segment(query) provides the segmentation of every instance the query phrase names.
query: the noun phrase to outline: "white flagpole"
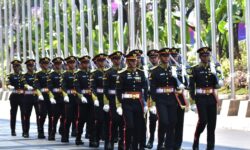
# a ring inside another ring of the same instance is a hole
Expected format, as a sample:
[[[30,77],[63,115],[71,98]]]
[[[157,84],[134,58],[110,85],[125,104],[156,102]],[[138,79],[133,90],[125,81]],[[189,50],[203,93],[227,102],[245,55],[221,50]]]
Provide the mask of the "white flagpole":
[[[13,45],[14,47],[13,42],[13,21],[12,6],[12,1],[9,1],[9,32],[10,36],[9,34],[10,39],[9,37],[10,43],[10,60],[12,61],[14,57],[14,50]]]
[[[103,22],[102,18],[103,20],[102,15],[102,0],[98,0],[97,8],[98,14],[98,21],[99,35],[99,53],[103,53],[104,52],[103,49]]]
[[[72,51],[74,56],[78,55],[77,54],[76,41],[76,17],[75,19],[76,15],[76,10],[75,6],[76,8],[75,1],[76,0],[73,0],[71,1],[72,5],[72,39],[73,51]]]
[[[199,49],[201,46],[201,35],[200,20],[200,0],[195,0],[195,4],[196,20],[196,33],[195,31],[196,39],[196,49]],[[196,56],[196,62],[199,62],[199,58],[197,53]]]
[[[167,22],[168,36],[168,47],[172,47],[172,11],[171,6],[172,8],[171,4],[172,6],[171,2],[173,2],[171,0],[167,0]]]
[[[16,34],[17,49],[17,53],[21,54],[20,53],[20,27],[19,18],[20,20],[19,13],[19,4],[18,6],[19,3],[18,2],[20,1],[16,0],[15,3],[16,9],[15,7],[16,11],[16,31],[17,29]]]
[[[80,0],[80,17],[81,31],[81,55],[89,54],[84,50],[86,50],[85,47],[85,30],[84,23],[85,25],[84,10],[84,1],[82,0]]]
[[[245,17],[246,22],[245,20],[246,26],[246,44],[247,52],[247,56],[248,60],[247,58],[248,64],[247,66],[248,70],[248,85],[249,97],[250,99],[250,19],[249,21],[250,15],[250,1],[248,0],[246,0],[246,19]]]
[[[87,0],[88,14],[88,30],[89,44],[89,53],[92,58],[93,56],[94,52],[93,54],[93,48],[92,33],[92,7],[91,0]]]
[[[23,47],[22,45],[23,51],[23,57],[24,63],[26,61],[27,51],[27,50],[26,43],[27,45],[26,40],[26,26],[25,17],[26,19],[25,11],[25,7],[26,5],[25,4],[26,0],[22,0],[22,27],[23,41]]]
[[[158,23],[158,10],[157,1],[155,0],[153,2],[153,17],[154,23],[153,21],[154,25],[154,47],[155,49],[159,49],[159,38]]]
[[[211,11],[210,9],[211,15],[211,27],[212,43],[212,54],[213,58],[216,58],[217,57],[216,52],[216,21],[215,6],[215,0],[210,0],[210,7]]]
[[[123,26],[123,9],[122,0],[120,0],[118,4],[119,8],[118,6],[118,15],[119,29],[119,51],[122,51],[123,53],[125,52],[124,49],[124,42],[123,29],[124,31]]]
[[[112,10],[112,4],[111,0],[108,0],[108,18],[109,32],[109,53],[110,55],[113,51],[113,25]]]
[[[141,4],[141,15],[142,33],[141,37],[142,35],[142,48],[144,52],[145,64],[147,64],[147,58],[146,60],[147,56],[147,41],[146,28],[147,30],[146,23],[146,1],[142,1]]]
[[[129,25],[130,41],[130,47],[131,51],[133,49],[135,49],[135,17],[134,19],[135,12],[134,7],[135,3],[134,5],[134,0],[129,0],[129,19],[130,17],[129,21],[130,27]]]
[[[3,83],[4,79],[4,54],[3,39],[3,33],[2,18],[2,4],[0,1],[0,19],[1,17],[0,22],[0,52],[1,56],[0,57],[1,71],[1,80]]]
[[[59,8],[59,4],[58,0],[55,0],[55,11],[56,25],[57,39],[57,54],[60,58],[61,56],[61,48],[60,33],[60,15]]]
[[[52,60],[53,56],[53,52],[54,54],[53,49],[53,12],[52,8],[53,10],[52,4],[53,6],[52,0],[49,0],[49,30],[50,38],[49,36],[50,51],[50,57]]]
[[[39,62],[39,58],[38,43],[39,43],[38,38],[39,38],[38,35],[38,16],[37,11],[38,9],[37,4],[37,0],[34,1],[35,3],[34,7],[35,5],[35,10],[36,10],[34,15],[35,19],[34,17],[35,25],[35,56],[36,64],[40,63]],[[29,57],[34,57],[30,55]]]
[[[185,61],[186,63],[186,23],[185,19],[186,21],[185,12],[186,12],[185,7],[185,0],[180,0],[181,18],[180,16],[181,20],[181,47],[182,59],[182,63],[183,65]]]
[[[68,30],[67,15],[67,0],[63,0],[63,22],[64,26],[63,24],[64,28],[64,54],[65,58],[69,56],[68,49]]]
[[[44,0],[40,0],[41,15],[41,22],[40,20],[41,26],[41,39],[42,53],[42,57],[46,56],[45,55],[45,35],[44,31],[45,33],[44,29],[45,31],[44,26]]]
[[[29,49],[29,56],[31,56],[32,46],[32,26],[31,11],[31,1],[29,0],[27,1],[28,13],[28,37],[29,41],[28,39],[29,43],[28,42]]]
[[[235,99],[235,85],[234,81],[235,83],[234,74],[235,74],[234,67],[234,43],[233,26],[232,9],[232,0],[227,0],[228,17],[229,31],[229,38],[228,36],[229,44],[229,52],[230,68],[231,85],[231,99]]]
[[[5,28],[4,30],[5,32],[5,43],[6,59],[6,73],[9,74],[10,70],[10,64],[9,53],[9,49],[8,40],[9,42],[8,35],[8,9],[7,0],[4,0],[4,20],[5,26],[4,24]]]

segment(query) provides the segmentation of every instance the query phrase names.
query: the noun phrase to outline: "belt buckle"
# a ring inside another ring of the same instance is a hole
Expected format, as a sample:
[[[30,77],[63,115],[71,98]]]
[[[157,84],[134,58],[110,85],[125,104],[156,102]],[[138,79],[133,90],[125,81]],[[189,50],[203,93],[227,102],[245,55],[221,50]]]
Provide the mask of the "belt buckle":
[[[205,89],[205,94],[210,94],[210,89]]]

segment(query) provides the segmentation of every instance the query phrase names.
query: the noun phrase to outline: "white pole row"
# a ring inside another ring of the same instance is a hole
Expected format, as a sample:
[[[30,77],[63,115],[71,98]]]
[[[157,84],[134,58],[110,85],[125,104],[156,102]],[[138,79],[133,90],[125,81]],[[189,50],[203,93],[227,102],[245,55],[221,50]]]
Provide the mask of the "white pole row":
[[[247,62],[248,66],[247,64],[248,75],[247,77],[248,79],[248,89],[249,93],[248,94],[250,98],[250,19],[249,21],[250,15],[250,1],[248,0],[246,0],[246,16],[245,20],[246,24],[246,36],[247,40],[246,38],[247,55],[247,59],[248,63]]]

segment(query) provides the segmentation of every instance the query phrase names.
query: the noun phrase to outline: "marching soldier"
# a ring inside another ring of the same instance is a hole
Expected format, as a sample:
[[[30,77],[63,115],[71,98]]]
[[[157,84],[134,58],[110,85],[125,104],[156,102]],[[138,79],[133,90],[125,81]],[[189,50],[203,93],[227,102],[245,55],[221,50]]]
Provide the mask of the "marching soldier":
[[[150,137],[148,142],[146,146],[148,149],[152,149],[153,147],[154,140],[156,127],[157,117],[155,103],[150,96],[147,97],[149,97],[148,104],[150,117],[149,115],[149,129]],[[151,66],[149,67],[149,71],[151,71],[151,69],[159,64],[158,50],[152,49],[147,52],[147,56],[149,57],[149,62],[150,60]]]
[[[49,134],[48,140],[53,141],[55,140],[55,135],[56,131],[57,123],[60,117],[64,118],[63,117],[64,103],[63,99],[66,94],[66,93],[63,92],[62,87],[62,70],[63,58],[59,57],[55,57],[52,61],[54,70],[50,73],[49,78],[49,89],[52,93],[54,97],[55,98],[50,100],[51,104],[51,112],[49,115]]]
[[[45,138],[44,131],[44,124],[47,116],[50,111],[50,98],[53,99],[53,96],[48,87],[50,70],[49,71],[49,66],[50,60],[48,57],[44,57],[39,60],[39,63],[42,70],[37,73],[36,76],[35,83],[36,81],[36,87],[43,93],[38,96],[39,115],[38,124],[38,137],[39,139],[43,139]]]
[[[148,86],[147,81],[145,75],[143,71],[137,68],[137,55],[134,53],[130,52],[126,57],[127,68],[121,71],[119,71],[119,75],[118,75],[116,88],[117,92],[117,96],[120,103],[122,104],[117,106],[117,113],[121,115],[123,113],[125,129],[124,132],[125,132],[124,137],[124,148],[125,150],[132,149],[144,149],[144,148],[141,144],[144,134],[143,135],[144,130],[143,126],[144,120],[144,100],[143,98],[147,99]],[[140,146],[139,148],[137,147]]]
[[[100,139],[103,139],[107,137],[107,126],[108,115],[103,109],[104,104],[103,97],[104,96],[103,81],[104,73],[105,63],[107,56],[107,55],[102,53],[97,55],[92,59],[97,67],[97,68],[93,73],[92,71],[91,80],[91,86],[93,93],[97,98],[98,99],[94,100],[95,111],[94,116],[95,114],[95,127],[94,132],[95,143],[97,143],[96,147],[99,147],[99,143]]]
[[[144,112],[145,113],[144,118],[145,118],[142,126],[143,129],[142,130],[143,135],[144,133],[143,137],[140,142],[141,147],[147,147],[146,144],[146,140],[147,124],[146,126],[147,122],[147,115],[148,109],[147,104],[146,102],[145,104],[146,100],[143,96],[142,98],[144,103],[143,102]],[[143,55],[143,51],[139,49],[135,49],[130,52],[132,54],[136,54],[137,58],[137,68],[142,69],[140,70],[145,71],[143,66],[144,64],[142,63],[144,63],[143,59],[145,59],[141,56]]]
[[[22,115],[24,116],[23,121],[24,130],[23,137],[28,139],[29,135],[30,122],[30,118],[32,111],[33,105],[35,110],[37,122],[38,125],[38,113],[39,115],[38,100],[37,95],[41,95],[40,91],[36,89],[35,82],[35,60],[33,59],[27,59],[27,60],[25,63],[27,68],[27,72],[24,76],[26,84],[34,88],[26,89],[24,92],[23,109],[24,114]]]
[[[195,102],[197,107],[199,118],[196,129],[195,134],[193,145],[193,150],[198,150],[199,148],[199,141],[200,135],[204,130],[207,125],[207,150],[214,150],[215,138],[216,119],[217,115],[217,97],[215,93],[216,89],[220,87],[222,85],[222,81],[221,80],[217,80],[217,70],[209,65],[210,63],[210,58],[211,48],[207,47],[203,47],[199,49],[198,48],[197,52],[201,61],[199,64],[193,67],[192,68],[190,75],[190,94],[191,98],[196,101]]]
[[[89,139],[90,143],[89,144],[90,147],[95,147],[96,145],[93,138],[93,129],[92,125],[94,124],[94,118],[93,114],[94,108],[92,96],[92,93],[90,85],[90,69],[89,64],[90,66],[90,61],[91,57],[87,55],[80,57],[79,60],[80,63],[79,68],[80,70],[76,73],[80,88],[81,94],[86,98],[87,102],[88,103],[79,103],[77,109],[77,114],[76,135],[76,145],[80,145],[83,144],[81,138],[83,131],[84,124],[90,123],[91,125],[88,130],[90,136]]]
[[[74,56],[70,56],[65,59],[65,60],[67,64],[67,70],[63,75],[62,82],[62,86],[63,90],[66,94],[64,96],[64,124],[64,128],[61,140],[61,142],[65,142],[68,143],[69,141],[69,130],[71,123],[74,124],[76,124],[75,119],[76,114],[77,116],[77,104],[82,103],[87,103],[87,99],[81,94],[79,86],[79,82],[78,82],[75,70],[76,68],[76,64],[77,58]]]
[[[7,88],[12,91],[12,92],[9,98],[10,102],[10,108],[11,106],[10,113],[10,120],[11,134],[12,136],[16,136],[16,130],[15,132],[16,122],[16,118],[18,107],[22,108],[21,107],[21,104],[24,97],[24,91],[25,81],[21,72],[21,61],[17,59],[16,59],[11,62],[13,69],[14,73],[9,74],[7,80]],[[21,119],[23,119],[23,112],[21,112]]]
[[[177,91],[176,89],[176,94],[179,99],[179,102],[177,106],[177,122],[175,128],[175,149],[177,150],[181,149],[181,147],[183,139],[183,131],[184,119],[185,109],[188,105],[187,101],[185,98],[184,94],[184,90],[182,90],[178,89]],[[172,48],[172,52],[171,55],[173,59],[171,65],[171,66],[175,66],[177,70],[177,76],[179,82],[187,87],[188,85],[187,76],[184,74],[182,74],[186,72],[185,71],[184,69],[183,71],[180,65],[182,64],[180,63],[179,62],[179,49],[175,48]]]
[[[120,149],[122,148],[122,144],[123,124],[123,118],[117,114],[116,109],[116,81],[118,73],[118,72],[121,68],[120,69],[121,63],[121,59],[123,55],[122,52],[117,51],[109,55],[110,60],[111,59],[113,66],[105,72],[104,83],[104,90],[105,98],[107,98],[107,103],[103,106],[104,111],[109,112],[108,129],[108,142],[109,142],[106,148],[106,149],[111,150],[115,149],[114,148],[115,137],[118,135],[118,129],[119,131],[119,138],[118,149]]]
[[[172,70],[171,66],[169,65],[171,49],[168,48],[164,48],[160,50],[159,51],[160,64],[152,69],[151,72],[149,79],[150,81],[150,92],[152,99],[156,102],[156,106],[159,118],[158,143],[157,149],[159,150],[166,149],[173,149],[174,147],[174,129],[177,119],[176,113],[177,98],[175,94],[175,90],[177,89],[177,82],[175,78],[173,77]],[[164,138],[166,134],[165,146],[164,143]]]

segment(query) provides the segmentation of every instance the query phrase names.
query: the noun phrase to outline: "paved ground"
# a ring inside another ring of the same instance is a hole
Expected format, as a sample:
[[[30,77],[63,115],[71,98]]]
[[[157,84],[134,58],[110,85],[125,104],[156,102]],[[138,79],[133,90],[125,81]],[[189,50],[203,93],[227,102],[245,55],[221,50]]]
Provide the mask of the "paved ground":
[[[18,114],[17,131],[17,136],[15,137],[10,136],[9,122],[8,117],[9,119],[9,106],[7,102],[0,102],[0,111],[1,109],[0,118],[0,149],[12,149],[25,150],[29,149],[36,150],[34,149],[45,150],[49,150],[66,149],[71,150],[84,149],[88,149],[88,142],[85,138],[84,141],[85,142],[84,146],[74,146],[74,138],[71,138],[69,144],[64,144],[60,143],[60,137],[58,134],[56,137],[56,141],[52,142],[45,140],[37,140],[37,136],[35,120],[35,116],[36,115],[32,114],[32,122],[30,134],[30,139],[25,139],[21,137],[21,133],[20,114]],[[237,124],[241,125],[242,123],[249,124],[248,119],[244,122],[237,122],[240,120],[236,118],[232,118],[229,120],[218,116],[218,124],[216,132],[216,150],[250,150],[250,142],[249,144],[250,136],[250,132],[242,130],[235,130],[223,128],[226,124],[231,123],[235,125]],[[184,137],[183,148],[189,150],[191,149],[192,142],[193,138],[193,134],[195,129],[195,125],[197,120],[197,115],[191,111],[186,114],[185,120]],[[201,137],[201,144],[200,146],[202,150],[205,149],[206,137],[206,132],[204,132]],[[157,140],[154,144],[154,149],[156,148]],[[100,148],[98,149],[103,149],[103,143]]]

